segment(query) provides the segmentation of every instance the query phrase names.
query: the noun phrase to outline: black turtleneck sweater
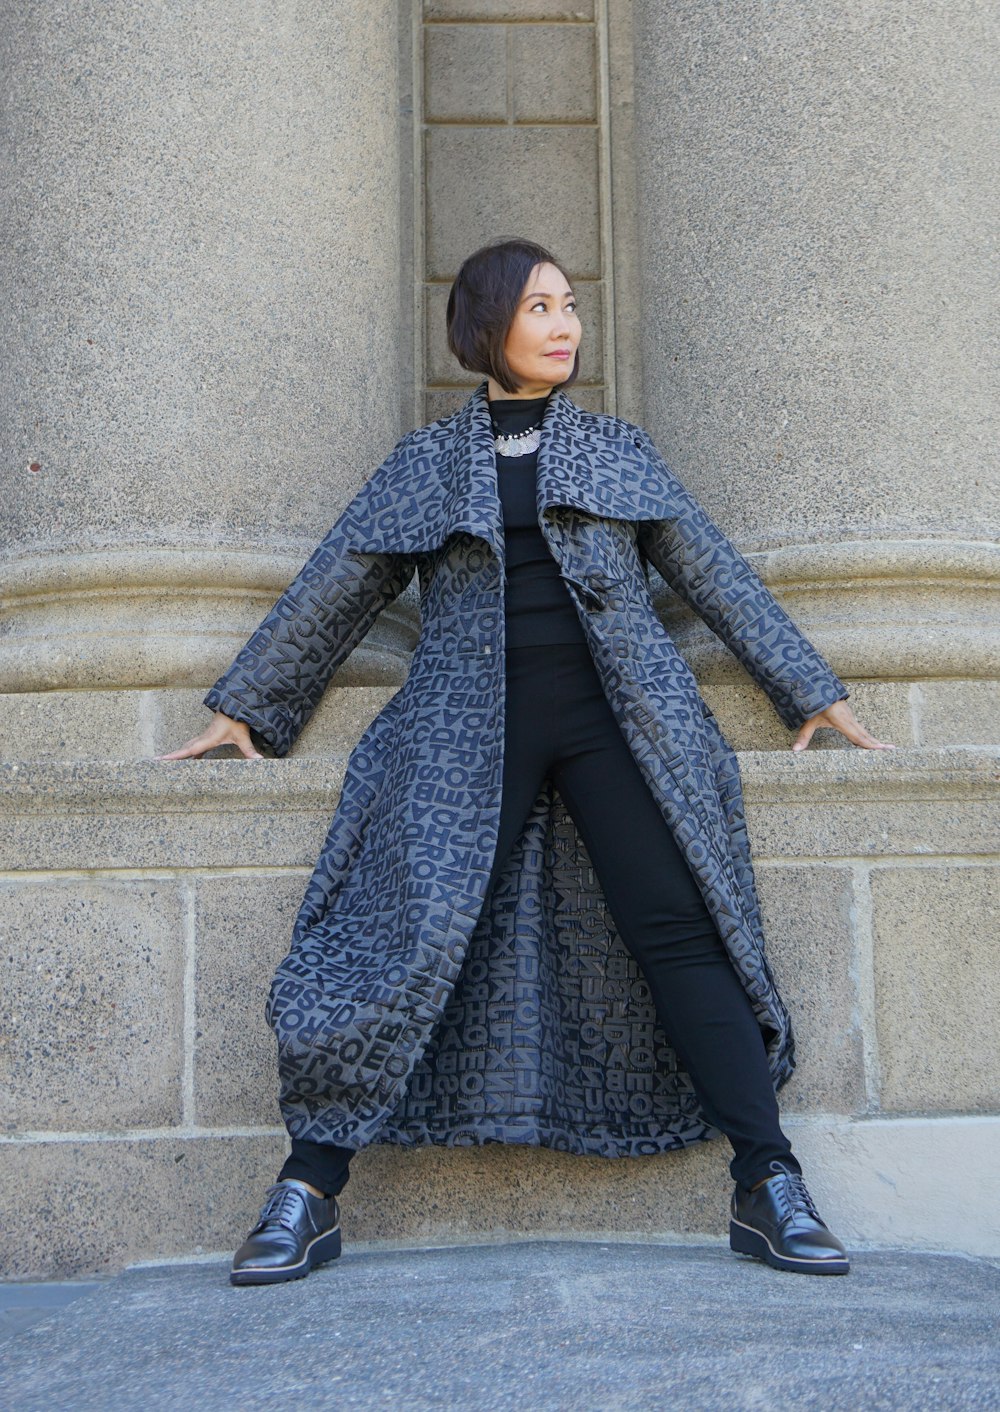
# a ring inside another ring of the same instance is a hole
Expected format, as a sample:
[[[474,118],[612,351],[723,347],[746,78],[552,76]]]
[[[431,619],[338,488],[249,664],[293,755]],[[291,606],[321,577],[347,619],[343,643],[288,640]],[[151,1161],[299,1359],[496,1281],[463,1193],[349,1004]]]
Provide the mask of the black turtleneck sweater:
[[[564,643],[587,643],[573,601],[538,525],[536,502],[537,451],[521,456],[496,455],[498,490],[502,507],[506,550],[505,604],[506,642],[508,648]],[[496,427],[506,436],[540,424],[549,396],[531,399],[498,399],[489,401],[489,409]]]

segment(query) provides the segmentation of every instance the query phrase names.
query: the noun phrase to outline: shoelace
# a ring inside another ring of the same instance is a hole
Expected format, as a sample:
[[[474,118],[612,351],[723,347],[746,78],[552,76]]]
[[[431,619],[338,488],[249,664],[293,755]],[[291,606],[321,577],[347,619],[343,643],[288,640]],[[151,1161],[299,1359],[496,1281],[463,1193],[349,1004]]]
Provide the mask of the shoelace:
[[[798,1211],[803,1212],[820,1221],[819,1213],[801,1175],[784,1168],[778,1168],[783,1179],[773,1183],[773,1189],[780,1208],[780,1219],[782,1220]]]
[[[259,1218],[258,1227],[273,1223],[279,1224],[294,1231],[294,1218],[297,1213],[298,1204],[304,1195],[298,1188],[294,1188],[282,1183],[270,1188]]]

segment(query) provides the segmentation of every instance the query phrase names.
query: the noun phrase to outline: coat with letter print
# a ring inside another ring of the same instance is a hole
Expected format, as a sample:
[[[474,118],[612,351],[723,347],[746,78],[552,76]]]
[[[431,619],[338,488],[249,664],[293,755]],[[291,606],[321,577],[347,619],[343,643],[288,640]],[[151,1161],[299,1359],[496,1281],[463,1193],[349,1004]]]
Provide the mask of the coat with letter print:
[[[386,607],[419,575],[421,626],[406,681],[371,722],[349,756],[340,798],[268,998],[266,1016],[277,1037],[281,1111],[291,1136],[358,1149],[374,1141],[468,1145],[501,1140],[608,1157],[656,1153],[717,1136],[655,1014],[645,979],[619,936],[574,821],[547,777],[489,894],[500,813],[504,744],[504,533],[485,380],[458,411],[405,435],[353,499],[203,702],[246,724],[280,756],[287,754],[336,671]],[[758,1020],[776,1089],[794,1070],[793,1028],[768,964],[748,841],[738,762],[650,599],[646,562],[704,619],[767,694],[784,724],[792,730],[849,691],[667,464],[642,428],[615,416],[584,411],[558,388],[546,402],[537,465],[537,520],[574,602],[604,691],[636,761],[688,862]]]

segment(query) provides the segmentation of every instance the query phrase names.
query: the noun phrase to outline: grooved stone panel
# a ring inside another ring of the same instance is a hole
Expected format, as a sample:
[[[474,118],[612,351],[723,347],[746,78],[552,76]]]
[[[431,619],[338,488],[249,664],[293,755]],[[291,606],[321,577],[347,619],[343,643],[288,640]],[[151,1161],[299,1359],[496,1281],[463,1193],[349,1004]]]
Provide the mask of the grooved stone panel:
[[[426,273],[430,279],[452,279],[466,256],[484,243],[502,235],[524,235],[548,247],[559,261],[578,276],[597,279],[601,274],[598,210],[598,151],[596,127],[431,127],[426,134],[427,200]]]
[[[796,1041],[797,1070],[778,1096],[781,1110],[850,1113],[863,1111],[865,1102],[862,1039],[858,1026],[858,1000],[851,931],[852,885],[850,869],[821,863],[813,866],[770,866],[757,868],[757,883],[769,946],[768,959],[791,1014]]]
[[[524,25],[513,28],[511,36],[511,76],[515,122],[546,121],[593,121],[596,117],[595,31],[593,26],[539,25]]]
[[[180,1120],[183,1017],[182,996],[184,960],[182,900],[174,882],[78,879],[0,882],[0,936],[4,973],[0,989],[0,1123],[12,1128],[64,1131],[170,1125]]]
[[[1000,1106],[1000,1046],[996,1043],[1000,1003],[1000,865],[986,866],[929,866],[874,869],[871,881],[875,954],[876,1022],[882,1081],[881,1107],[887,1110],[993,1112]]]
[[[594,18],[593,0],[425,0],[424,15],[426,20],[466,19],[471,20],[528,20],[551,19],[569,21],[588,21]]]
[[[196,1015],[195,1104],[199,1125],[281,1126],[281,1118],[277,1103],[277,1056],[274,1037],[264,1018],[264,1006],[274,969],[288,950],[294,921],[310,874],[304,870],[278,874],[223,876],[199,881],[196,900]]]
[[[504,121],[507,116],[507,27],[500,25],[442,25],[428,27],[425,38],[425,83],[424,98],[425,118],[429,120]]]

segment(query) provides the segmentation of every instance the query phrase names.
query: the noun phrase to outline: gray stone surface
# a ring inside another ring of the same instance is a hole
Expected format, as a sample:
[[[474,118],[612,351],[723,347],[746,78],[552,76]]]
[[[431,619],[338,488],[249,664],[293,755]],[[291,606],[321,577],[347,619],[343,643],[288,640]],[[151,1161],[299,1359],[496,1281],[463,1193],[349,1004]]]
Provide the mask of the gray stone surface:
[[[173,1130],[58,1140],[0,1137],[0,1184],[8,1217],[2,1252],[2,1275],[15,1279],[73,1278],[114,1273],[131,1262],[230,1252],[240,1244],[288,1147],[284,1129]],[[497,1240],[568,1235],[646,1240],[718,1238],[725,1233],[732,1149],[722,1137],[667,1154],[611,1161],[513,1145],[405,1148],[377,1142],[353,1159],[342,1201],[344,1229],[350,1242],[383,1241],[404,1244]],[[908,1249],[1000,1257],[1000,1215],[992,1196],[1000,1160],[1000,1118],[983,1116],[853,1118],[784,1112],[782,1121],[823,1217],[850,1247]]]
[[[1000,282],[993,238],[1000,159],[995,117],[1000,99],[1000,10],[969,0],[913,6],[902,13],[875,0],[854,0],[850,6],[805,5],[789,0],[752,8],[679,1],[634,6],[638,210],[643,274],[642,327],[648,423],[666,457],[740,543],[751,547],[825,540],[957,536],[986,541],[1000,532],[1000,482],[995,473]]]
[[[330,685],[295,743],[295,756],[345,759],[366,728],[402,683],[406,664],[400,678],[385,685]],[[154,698],[149,731],[150,750],[145,754],[170,752],[203,730],[210,722],[213,714],[202,704],[206,688],[178,689],[149,693]],[[221,746],[201,759],[241,758],[235,746]],[[393,665],[392,658],[383,660],[387,676]],[[336,680],[343,681],[345,676],[338,671]]]
[[[337,800],[344,769],[343,757],[286,759],[1,763],[0,788],[5,806],[0,818],[0,868],[21,869],[30,857],[33,868],[229,867],[238,856],[240,866],[312,866]],[[987,747],[888,751],[810,749],[804,752],[768,750],[741,752],[739,760],[756,858],[939,853],[945,838],[951,851],[990,855],[1000,852],[1000,749]]]
[[[1000,1047],[997,1043],[997,1023],[1000,1012],[1000,966],[996,963],[1000,930],[1000,865],[941,866],[929,862],[919,866],[876,868],[871,877],[874,949],[875,1015],[881,1076],[881,1104],[884,1110],[994,1112],[1000,1107]]]
[[[983,713],[989,710],[988,686],[1000,677],[1000,615],[996,612],[1000,579],[1000,545],[954,539],[859,539],[832,543],[794,543],[764,551],[751,551],[730,510],[711,507],[712,490],[700,496],[722,530],[743,550],[758,576],[845,681],[927,685],[929,700],[939,684],[957,686],[947,734],[918,744],[992,742],[997,730],[995,710],[984,722]],[[651,576],[654,604],[700,683],[747,682],[747,674],[732,652],[676,594]],[[817,534],[823,531],[819,514],[813,524]],[[963,734],[967,722],[973,734]]]
[[[960,742],[968,744],[997,744],[1000,740],[1000,681],[924,681],[918,686],[916,703],[921,745],[936,746]]]
[[[305,0],[280,16],[231,0],[208,6],[137,7],[114,0],[107,5],[7,5],[0,40],[7,140],[0,151],[3,245],[12,254],[0,301],[0,443],[7,468],[0,543],[26,549],[146,543],[265,543],[277,533],[317,540],[349,493],[399,436],[399,229],[396,0]]]
[[[793,1016],[796,1040],[796,1069],[780,1096],[781,1107],[788,1112],[807,1111],[861,1113],[866,1105],[853,920],[854,900],[851,869],[822,861],[811,865],[767,864],[756,869],[765,933],[770,938],[769,959],[780,991]]]
[[[0,694],[0,758],[30,761],[129,758],[141,756],[150,741],[143,728],[148,693],[124,690],[99,692],[77,691],[49,691]]]
[[[195,930],[197,939],[194,1104],[196,1119],[203,1126],[280,1125],[276,1044],[263,1012],[274,968],[289,949],[294,921],[311,871],[304,869],[280,873],[241,874],[199,878],[195,892]]]
[[[789,751],[798,733],[787,728],[777,715],[763,690],[748,678],[745,683],[706,682],[698,688],[715,715],[728,742],[738,751]],[[879,740],[899,746],[916,745],[909,696],[911,684],[904,682],[856,682],[844,680],[849,692],[848,703],[861,724]],[[832,728],[820,727],[810,740],[809,751],[854,751],[857,747],[840,732]],[[958,742],[941,740],[941,746]]]
[[[285,1132],[248,1134],[236,1130],[228,1134],[191,1136],[171,1132],[93,1140],[29,1141],[25,1145],[0,1140],[0,1189],[3,1193],[4,1236],[0,1264],[3,1279],[66,1279],[118,1273],[129,1261],[172,1259],[235,1248],[256,1214],[266,1187],[274,1180],[288,1146]]]
[[[592,25],[541,25],[518,25],[512,29],[510,58],[513,117],[516,122],[593,122],[597,117],[596,37]]]
[[[505,25],[428,25],[424,50],[425,116],[427,120],[505,121],[507,117],[508,97],[507,64],[507,34]]]
[[[183,1026],[184,904],[179,883],[173,879],[24,878],[0,880],[0,928],[3,974],[0,999],[0,1126],[10,1129],[71,1131],[169,1125],[180,1118]]]
[[[230,662],[311,554],[350,497],[346,493],[335,503],[328,501],[313,530],[294,553],[207,551],[189,546],[170,549],[61,552],[0,563],[0,598],[4,603],[4,624],[0,639],[0,689],[11,694],[79,688],[101,690],[163,686],[200,686],[204,691]],[[419,586],[416,574],[397,601],[380,614],[372,628],[334,677],[337,685],[400,679],[419,630]]]
[[[431,21],[452,19],[483,20],[542,20],[589,21],[594,19],[594,0],[424,0],[424,18]]]
[[[988,1409],[1000,1406],[1000,1354],[994,1333],[1000,1308],[1000,1269],[995,1261],[888,1251],[854,1253],[850,1275],[821,1278],[786,1274],[718,1246],[547,1240],[445,1248],[346,1251],[339,1260],[290,1285],[234,1289],[227,1284],[227,1263],[132,1269],[6,1342],[0,1393],[22,1412],[64,1407],[80,1412],[180,1407],[206,1412],[281,1407],[384,1409],[479,1408],[561,1412],[568,1408],[657,1409],[853,1412],[857,1409]]]

